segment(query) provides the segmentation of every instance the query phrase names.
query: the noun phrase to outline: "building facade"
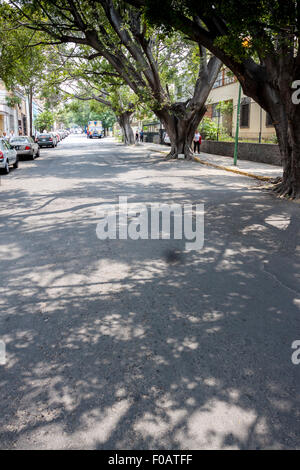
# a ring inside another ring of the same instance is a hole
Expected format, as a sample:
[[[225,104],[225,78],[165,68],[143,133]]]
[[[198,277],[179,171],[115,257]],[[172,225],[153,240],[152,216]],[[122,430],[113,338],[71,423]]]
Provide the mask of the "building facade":
[[[25,135],[29,134],[29,124],[30,120],[29,115],[29,101],[27,97],[19,91],[14,91],[14,93],[7,90],[3,82],[0,81],[0,135],[2,135],[4,131],[8,135],[12,130],[16,135],[20,134]],[[39,100],[33,99],[33,124],[35,119],[43,110],[42,105]],[[16,98],[18,102],[14,103],[13,101],[9,102],[12,98]],[[35,131],[34,126],[33,127],[33,131]]]
[[[207,111],[206,116],[212,119],[226,130],[229,135],[234,136],[236,131],[237,110],[239,90],[239,84],[236,78],[227,70],[224,67],[220,72],[210,93],[207,102]],[[241,96],[240,117],[239,137],[243,139],[247,139],[255,141],[259,141],[259,139],[266,140],[271,139],[275,134],[275,130],[270,117],[254,100],[246,96],[242,92]],[[221,113],[219,103],[231,103],[232,113]]]
[[[0,80],[0,135],[3,135],[3,132],[6,132],[8,135],[12,129],[16,134],[18,131],[18,114],[17,103],[12,108],[7,102],[7,98],[10,98],[12,96],[6,89],[4,84]]]

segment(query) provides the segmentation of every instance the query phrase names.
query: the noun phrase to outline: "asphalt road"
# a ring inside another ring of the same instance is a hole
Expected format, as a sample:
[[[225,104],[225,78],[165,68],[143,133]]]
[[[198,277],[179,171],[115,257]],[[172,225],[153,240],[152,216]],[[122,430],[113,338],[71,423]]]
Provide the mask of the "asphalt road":
[[[258,188],[255,180],[188,162],[165,162],[160,155],[149,156],[142,147],[127,148],[109,138],[91,141],[81,136],[70,136],[55,149],[43,150],[38,160],[21,162],[19,169],[1,177],[0,196],[0,270],[1,274],[0,319],[0,337],[7,345],[7,364],[0,366],[0,447],[7,449],[211,449],[231,449],[300,448],[300,366],[291,362],[291,343],[300,338],[300,245],[299,241],[300,205],[279,199]],[[95,234],[99,216],[96,208],[118,203],[118,196],[127,196],[130,203],[205,203],[205,244],[201,251],[185,251],[185,240],[99,240]]]

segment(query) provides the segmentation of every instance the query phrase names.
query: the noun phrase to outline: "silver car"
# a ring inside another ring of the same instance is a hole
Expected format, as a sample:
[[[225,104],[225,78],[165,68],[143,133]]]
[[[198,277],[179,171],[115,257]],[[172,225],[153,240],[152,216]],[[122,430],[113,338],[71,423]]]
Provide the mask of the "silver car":
[[[39,146],[30,136],[18,136],[10,139],[10,143],[11,145],[17,152],[18,157],[23,156],[28,156],[33,160],[37,157],[41,156],[40,155],[40,151]]]
[[[10,165],[13,165],[14,168],[18,168],[18,158],[16,150],[14,149],[6,139],[0,139],[0,169],[6,174],[8,174],[10,170]]]

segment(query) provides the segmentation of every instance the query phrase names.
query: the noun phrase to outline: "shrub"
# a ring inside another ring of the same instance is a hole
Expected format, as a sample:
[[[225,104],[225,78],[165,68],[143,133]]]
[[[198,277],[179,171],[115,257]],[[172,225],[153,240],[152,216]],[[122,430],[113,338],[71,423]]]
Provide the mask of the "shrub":
[[[218,126],[216,122],[215,122],[211,119],[205,116],[202,120],[199,128],[201,135],[203,139],[212,140],[217,140],[218,136]],[[221,126],[219,126],[219,139],[222,140],[220,139],[224,140],[224,138],[228,136],[227,135],[224,128]]]

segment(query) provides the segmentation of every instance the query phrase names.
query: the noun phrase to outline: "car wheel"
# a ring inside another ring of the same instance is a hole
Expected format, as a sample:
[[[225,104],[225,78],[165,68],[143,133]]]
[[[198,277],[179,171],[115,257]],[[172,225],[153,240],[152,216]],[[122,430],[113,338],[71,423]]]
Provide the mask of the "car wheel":
[[[19,160],[17,156],[15,163],[13,165],[14,168],[17,169],[19,165]]]
[[[35,159],[35,155],[33,150],[33,154],[31,155],[31,159],[34,160]]]
[[[39,156],[40,158],[40,150],[39,148],[36,154],[37,159]]]

